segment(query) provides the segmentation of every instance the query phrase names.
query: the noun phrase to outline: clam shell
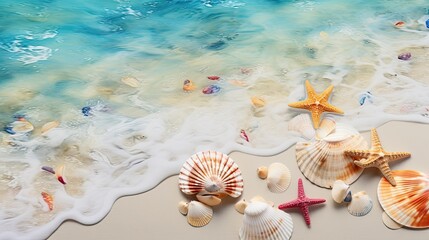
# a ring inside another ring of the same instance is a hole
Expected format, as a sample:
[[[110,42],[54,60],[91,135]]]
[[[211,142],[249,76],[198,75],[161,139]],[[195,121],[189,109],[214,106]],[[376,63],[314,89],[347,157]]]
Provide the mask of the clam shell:
[[[60,123],[57,121],[53,121],[49,122],[43,125],[41,129],[41,134],[43,134],[54,128],[58,127]]]
[[[356,216],[364,216],[370,212],[373,206],[373,204],[371,198],[363,191],[353,194],[353,195],[351,203],[348,206],[348,211],[351,215]]]
[[[382,220],[385,226],[390,229],[394,230],[399,229],[403,227],[404,226],[396,222],[388,216],[386,212],[383,212],[382,215]]]
[[[336,121],[332,118],[328,117],[324,117],[326,118],[323,118],[318,129],[316,131],[316,139],[322,139],[327,136],[335,130],[336,126]]]
[[[34,127],[30,122],[23,118],[20,118],[20,119],[13,122],[8,125],[9,128],[15,133],[20,134],[24,134],[30,132],[34,130]]]
[[[260,108],[264,107],[266,103],[264,99],[260,97],[254,96],[252,97],[251,98],[252,105],[256,108]]]
[[[244,214],[245,208],[247,207],[248,203],[248,202],[243,199],[243,200],[238,201],[234,206],[234,207],[236,210],[238,212],[242,214]]]
[[[182,201],[180,201],[178,205],[178,209],[180,213],[186,216],[188,213],[188,202]]]
[[[313,183],[321,187],[332,188],[333,184],[336,180],[343,180],[345,183],[350,184],[354,182],[361,174],[363,172],[363,168],[356,166],[352,158],[344,154],[344,150],[351,149],[367,149],[367,143],[361,135],[358,134],[350,136],[344,140],[340,141],[327,141],[323,139],[310,142],[298,142],[296,145],[296,156],[298,167],[305,177]]]
[[[241,172],[235,162],[228,155],[215,151],[203,151],[193,155],[185,162],[180,171],[179,178],[179,187],[182,192],[189,195],[198,194],[209,194],[221,197],[225,194],[235,198],[240,196],[243,190],[243,180]]]
[[[188,203],[188,207],[187,220],[189,224],[195,227],[201,227],[207,225],[211,220],[213,215],[213,211],[212,208],[200,202],[196,201],[192,201]]]
[[[414,228],[429,228],[429,176],[421,172],[412,170],[395,170],[391,172],[395,178],[397,185],[393,186],[384,178],[381,179],[378,186],[378,199],[386,214],[396,222],[407,227]]]
[[[197,194],[196,197],[199,201],[209,206],[215,206],[220,204],[222,200],[218,196],[214,195],[206,194]]]
[[[243,223],[239,231],[239,238],[243,240],[265,239],[268,240],[285,240],[290,239],[291,235],[292,235],[293,225],[291,216],[289,214],[282,211],[274,208],[267,204],[267,203],[256,201],[252,202],[246,207],[244,212]]]
[[[132,76],[126,76],[121,78],[121,82],[129,86],[134,88],[138,88],[140,85],[140,81],[136,78]]]
[[[272,163],[268,168],[267,182],[267,186],[270,191],[276,193],[280,193],[286,191],[290,184],[291,180],[291,174],[289,169],[284,164],[276,162],[277,163]]]
[[[335,202],[340,203],[344,202],[344,200],[350,192],[350,186],[343,181],[341,180],[336,180],[333,185],[332,187],[331,194],[332,197]]]
[[[313,127],[313,124],[311,119],[309,115],[307,114],[300,114],[288,121],[288,130],[290,131],[294,131],[300,133],[305,139],[309,140],[314,138],[316,133]]]
[[[268,175],[268,168],[265,166],[260,166],[262,167],[258,167],[257,172],[258,177],[261,179],[266,179]]]

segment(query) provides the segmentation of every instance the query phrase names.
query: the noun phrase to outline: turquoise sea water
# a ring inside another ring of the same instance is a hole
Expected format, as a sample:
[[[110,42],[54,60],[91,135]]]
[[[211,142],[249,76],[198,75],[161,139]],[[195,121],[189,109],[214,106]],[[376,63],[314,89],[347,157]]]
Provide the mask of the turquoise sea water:
[[[212,1],[15,1],[5,0],[0,2],[0,122],[2,131],[0,135],[0,239],[46,238],[64,219],[73,219],[85,223],[95,223],[106,214],[117,197],[149,190],[167,176],[177,173],[185,160],[196,151],[211,149],[228,153],[235,150],[264,155],[275,154],[288,148],[300,138],[297,134],[288,130],[288,120],[302,112],[289,108],[287,104],[305,98],[304,82],[307,78],[319,93],[331,84],[335,86],[331,102],[346,112],[344,116],[332,115],[339,122],[350,124],[360,130],[366,130],[391,120],[415,121],[429,123],[429,70],[426,65],[429,58],[429,29],[424,25],[429,16],[429,4],[425,0],[407,1],[344,1],[336,0],[314,1],[276,1],[272,0]],[[23,116],[35,129],[11,134],[6,130],[19,120]],[[41,166],[48,166],[62,173],[67,185],[61,184],[54,175],[42,170]],[[40,193],[49,193],[54,198],[51,212]],[[57,120],[59,126],[42,134],[42,125]],[[202,88],[215,84],[220,91],[214,94],[203,94]],[[265,106],[259,108],[252,105],[251,97],[263,98]],[[183,83],[188,78],[195,86],[194,91],[183,91]],[[397,59],[403,53],[412,53],[409,60]],[[249,143],[240,136],[240,130],[245,130],[249,138]],[[82,112],[82,107],[91,107],[86,117]],[[399,20],[405,23],[403,27],[394,27]],[[209,80],[207,76],[219,76],[220,80]]]

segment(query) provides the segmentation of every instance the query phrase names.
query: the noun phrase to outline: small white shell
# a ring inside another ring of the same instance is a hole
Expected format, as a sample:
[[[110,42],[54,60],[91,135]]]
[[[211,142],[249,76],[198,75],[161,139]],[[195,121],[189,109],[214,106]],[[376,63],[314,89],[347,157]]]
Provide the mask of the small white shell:
[[[385,226],[390,229],[394,230],[399,229],[403,227],[404,226],[396,222],[391,218],[387,215],[387,213],[383,211],[382,216],[382,220]]]
[[[326,118],[323,118],[318,129],[316,131],[316,139],[321,139],[327,136],[334,131],[336,127],[336,123],[334,119],[329,117],[324,117]]]
[[[277,163],[272,163],[268,168],[267,182],[267,186],[270,191],[276,193],[280,193],[286,191],[290,184],[291,180],[291,174],[289,169],[284,164],[276,162]]]
[[[276,209],[263,202],[256,201],[251,203],[245,208],[243,220],[243,224],[239,231],[239,238],[242,240],[266,239],[267,240],[287,240],[291,238],[293,227],[292,219],[289,214],[278,209]]]
[[[331,192],[331,195],[334,201],[338,203],[340,203],[344,202],[344,200],[349,192],[350,192],[350,186],[343,181],[341,180],[336,180],[333,185]]]
[[[178,205],[178,209],[180,213],[186,216],[188,213],[188,202],[182,201],[180,201]]]
[[[199,201],[209,206],[215,206],[220,204],[222,200],[218,197],[216,195],[202,194],[197,194],[196,197]]]
[[[313,123],[308,114],[300,114],[288,121],[288,130],[291,131],[299,132],[302,136],[308,140],[313,139],[316,133],[313,127]]]
[[[248,203],[248,202],[243,199],[243,200],[238,201],[234,206],[234,207],[236,210],[238,212],[242,214],[244,214],[245,208],[247,207]]]
[[[189,224],[195,227],[199,227],[207,225],[211,220],[213,215],[213,212],[212,208],[200,202],[196,201],[192,201],[188,203],[188,207],[187,220]]]
[[[121,78],[121,82],[129,86],[134,88],[138,88],[140,85],[140,81],[134,77],[130,76],[126,76]]]
[[[268,174],[268,168],[265,166],[260,166],[262,167],[258,167],[257,172],[258,177],[261,179],[266,179]]]
[[[351,215],[356,216],[364,216],[370,212],[372,208],[373,204],[371,198],[363,191],[361,191],[353,195],[352,200],[350,204],[348,206],[348,210]]]

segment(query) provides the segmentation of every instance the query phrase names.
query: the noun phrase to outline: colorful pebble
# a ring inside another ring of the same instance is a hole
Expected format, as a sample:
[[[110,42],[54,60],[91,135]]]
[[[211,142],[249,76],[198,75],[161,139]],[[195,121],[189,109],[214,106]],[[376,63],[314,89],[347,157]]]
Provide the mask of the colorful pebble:
[[[202,92],[205,94],[213,94],[218,92],[222,89],[219,86],[215,85],[210,85],[208,86],[204,88],[203,88]]]

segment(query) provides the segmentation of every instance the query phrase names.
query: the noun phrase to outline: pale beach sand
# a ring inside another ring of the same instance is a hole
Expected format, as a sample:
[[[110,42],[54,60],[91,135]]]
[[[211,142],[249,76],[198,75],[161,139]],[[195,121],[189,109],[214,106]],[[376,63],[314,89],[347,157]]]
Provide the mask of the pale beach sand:
[[[307,180],[299,170],[295,161],[295,151],[293,146],[287,150],[277,155],[269,157],[253,156],[236,152],[230,154],[242,171],[245,183],[243,195],[239,198],[249,199],[256,195],[260,195],[269,200],[273,201],[276,205],[297,198],[297,178],[303,178],[304,186],[307,196],[315,198],[323,198],[327,200],[325,204],[310,208],[311,227],[306,226],[303,218],[298,210],[288,211],[292,215],[294,226],[292,239],[345,239],[350,240],[359,239],[408,239],[419,240],[427,239],[429,235],[429,229],[422,230],[408,229],[391,230],[384,226],[381,219],[382,209],[378,202],[376,189],[381,176],[380,172],[374,168],[365,170],[361,176],[351,187],[353,192],[366,191],[373,200],[374,206],[372,210],[368,215],[361,217],[355,217],[349,214],[346,206],[337,204],[331,199],[330,190],[317,187]],[[165,180],[155,188],[145,193],[132,196],[123,197],[117,200],[110,212],[104,219],[97,224],[88,227],[72,221],[65,222],[51,235],[50,240],[87,239],[125,239],[129,240],[138,239],[185,239],[190,240],[238,239],[238,232],[241,225],[243,216],[236,212],[233,205],[238,199],[227,198],[221,205],[214,207],[214,217],[208,225],[200,228],[194,228],[187,223],[186,218],[177,211],[177,203],[182,200],[190,199],[180,192],[177,185],[178,176],[176,175]],[[408,159],[398,161],[391,164],[392,170],[411,169],[429,173],[429,124],[423,124],[403,122],[390,122],[377,129],[385,151],[411,151],[412,157]],[[287,191],[279,194],[272,193],[267,189],[265,181],[258,178],[256,174],[256,168],[262,165],[268,165],[273,162],[282,162],[288,166],[292,174],[292,182]],[[364,137],[370,142],[369,132],[363,132]]]

